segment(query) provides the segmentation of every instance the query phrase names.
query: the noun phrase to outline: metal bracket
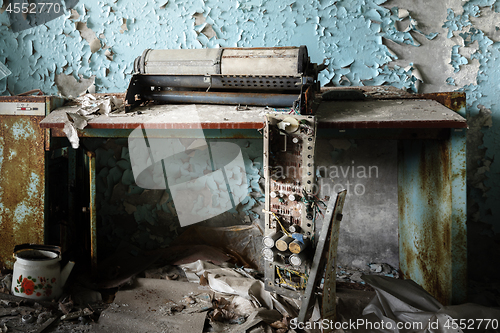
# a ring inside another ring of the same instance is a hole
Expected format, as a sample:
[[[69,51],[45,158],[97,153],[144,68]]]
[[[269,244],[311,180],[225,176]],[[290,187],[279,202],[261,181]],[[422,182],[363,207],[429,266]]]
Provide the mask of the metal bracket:
[[[337,194],[336,200],[333,199],[333,192],[328,204],[320,236],[316,248],[312,265],[305,292],[301,299],[302,302],[298,318],[298,322],[304,322],[314,303],[314,292],[322,277],[326,262],[326,253],[328,253],[328,263],[324,286],[324,290],[330,292],[329,300],[333,303],[333,316],[335,316],[335,287],[336,271],[335,266],[332,262],[336,256],[340,221],[337,218],[333,219],[334,216],[338,217],[343,208],[347,191],[343,190]],[[326,287],[327,283],[327,278],[330,278],[328,287]],[[332,291],[331,284],[332,280],[334,286]],[[333,300],[330,296],[333,291]],[[326,247],[327,243],[331,247]],[[330,311],[328,314],[331,315]]]

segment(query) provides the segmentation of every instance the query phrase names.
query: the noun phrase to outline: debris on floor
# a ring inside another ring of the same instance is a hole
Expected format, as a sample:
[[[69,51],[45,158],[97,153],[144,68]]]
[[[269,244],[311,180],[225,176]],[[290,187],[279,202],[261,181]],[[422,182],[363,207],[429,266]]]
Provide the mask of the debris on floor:
[[[397,270],[388,264],[384,263],[371,263],[363,270],[355,268],[348,268],[340,266],[337,267],[337,281],[340,282],[359,283],[363,284],[365,283],[361,277],[362,275],[367,274],[373,275],[384,276],[394,278],[399,278],[399,274]]]
[[[144,278],[158,279],[173,280],[177,280],[182,279],[182,277],[179,273],[176,266],[166,266],[162,267],[156,268],[151,268],[144,271]]]
[[[203,332],[207,311],[212,307],[211,296],[212,292],[205,287],[195,286],[191,283],[171,280],[138,278],[132,288],[118,291],[114,301],[102,314],[95,328],[95,333],[104,332],[125,332],[129,333],[140,332],[186,332]]]
[[[6,293],[0,293],[0,332],[24,332],[31,333],[54,332],[92,332],[91,323],[97,321],[101,312],[105,306],[101,303],[93,304],[88,304],[82,307],[75,306],[68,296],[61,298],[59,302],[36,302],[32,300],[10,295]]]
[[[254,270],[248,269],[220,267],[210,263],[199,260],[195,262],[181,266],[190,282],[200,283],[202,276],[206,279],[210,288],[214,291],[227,294],[240,296],[253,302],[258,307],[264,307],[268,309],[273,309],[273,299],[270,293],[265,290],[264,283],[260,280],[254,278],[251,274]]]
[[[294,322],[300,309],[300,301],[265,291],[260,271],[247,267],[235,265],[223,250],[207,245],[197,246],[190,252],[178,244],[160,251],[144,252],[126,243],[122,243],[115,254],[100,263],[100,271],[94,277],[100,283],[91,283],[90,276],[83,274],[74,277],[60,298],[51,302],[32,300],[10,295],[11,274],[3,269],[0,275],[0,332],[63,333],[77,332],[98,333],[160,332],[201,333],[217,332],[240,333],[296,333]],[[411,280],[400,280],[394,268],[385,263],[372,263],[364,270],[338,267],[337,297],[336,302],[338,327],[345,323],[362,321],[376,325],[383,321],[392,324],[421,322],[425,329],[441,333],[452,333],[442,322],[448,318],[455,319],[500,318],[500,310],[472,304],[445,307]],[[305,333],[316,333],[317,324],[322,320],[318,299],[309,323],[314,324],[312,329],[305,329]],[[436,327],[425,327],[431,323],[438,323]],[[344,333],[357,331],[343,328]],[[164,261],[170,262],[161,267]],[[216,264],[203,259],[213,260]],[[416,332],[425,332],[417,328]]]
[[[215,247],[206,245],[193,245],[189,244],[177,245],[172,245],[164,249],[151,252],[161,255],[159,262],[167,263],[173,265],[180,265],[193,262],[199,260],[209,261],[215,264],[220,265],[231,260],[231,257],[227,255],[224,251]]]

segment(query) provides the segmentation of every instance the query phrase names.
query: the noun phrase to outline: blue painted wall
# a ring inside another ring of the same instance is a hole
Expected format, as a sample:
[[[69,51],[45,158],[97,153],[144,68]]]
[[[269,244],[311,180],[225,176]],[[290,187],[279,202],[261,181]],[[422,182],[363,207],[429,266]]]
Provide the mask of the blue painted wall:
[[[411,72],[385,66],[394,58],[382,43],[383,37],[407,44],[416,44],[410,32],[399,32],[395,27],[397,9],[388,9],[382,6],[383,0],[347,1],[271,1],[261,0],[239,1],[144,1],[119,0],[115,1],[82,1],[74,7],[78,15],[64,15],[43,25],[16,33],[10,30],[7,11],[0,15],[0,59],[14,73],[6,80],[0,81],[0,93],[8,94],[6,84],[12,93],[18,93],[34,88],[41,88],[44,92],[56,94],[55,75],[63,73],[87,78],[96,75],[97,92],[121,92],[126,89],[133,67],[133,60],[147,48],[181,48],[274,46],[307,45],[313,61],[321,63],[326,57],[329,69],[321,74],[322,84],[330,82],[356,85],[389,83],[398,86],[411,87]],[[102,47],[93,54],[88,40],[83,40],[79,31],[75,29],[75,22],[83,22],[94,32]],[[216,35],[210,39],[202,32],[206,24],[211,24]],[[200,12],[206,20],[205,24],[197,25],[193,16]],[[105,54],[108,47],[113,53],[113,60],[109,60]],[[126,28],[122,27],[125,19]]]
[[[68,13],[43,25],[16,33],[11,31],[6,11],[0,15],[0,61],[12,71],[11,75],[0,80],[0,95],[17,94],[37,87],[49,94],[58,94],[55,77],[61,74],[72,75],[76,78],[87,78],[95,76],[96,92],[122,92],[126,89],[133,66],[133,60],[147,48],[170,48],[239,47],[307,45],[313,62],[321,63],[325,58],[329,68],[320,74],[321,84],[344,85],[378,85],[387,84],[416,91],[418,77],[412,67],[423,43],[441,51],[441,57],[449,68],[436,73],[431,70],[421,73],[423,77],[433,77],[432,84],[447,90],[461,90],[466,91],[471,124],[469,151],[469,222],[479,223],[473,228],[478,237],[500,239],[500,163],[494,159],[500,151],[499,141],[500,133],[500,106],[497,100],[500,87],[500,22],[497,12],[499,7],[496,0],[445,1],[438,13],[430,8],[438,3],[415,4],[411,1],[359,0],[290,0],[282,1],[260,0],[221,1],[181,0],[156,0],[144,1],[118,0],[114,1],[81,1],[74,8],[73,14]],[[459,73],[466,70],[469,83],[460,85],[452,73]],[[405,49],[405,56],[399,59],[386,45]],[[446,37],[456,44],[452,46],[436,41]],[[83,28],[84,24],[93,31],[80,32],[76,27]],[[406,5],[416,9],[408,13],[403,10]],[[418,24],[417,19],[424,18],[424,24]],[[429,58],[427,62],[432,64],[436,59]],[[92,52],[90,44],[98,51]],[[424,81],[420,88],[426,90]],[[485,25],[492,29],[484,31]]]

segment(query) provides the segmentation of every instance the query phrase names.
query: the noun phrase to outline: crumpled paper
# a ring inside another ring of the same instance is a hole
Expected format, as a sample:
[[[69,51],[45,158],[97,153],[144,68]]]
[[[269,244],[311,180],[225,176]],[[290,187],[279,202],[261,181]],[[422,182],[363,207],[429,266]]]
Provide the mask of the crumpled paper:
[[[181,266],[190,282],[199,283],[201,276],[205,276],[211,289],[218,292],[234,295],[238,295],[254,302],[259,306],[269,309],[273,309],[273,299],[268,291],[266,291],[263,282],[254,278],[249,275],[230,268],[223,268],[201,260]]]
[[[123,101],[115,96],[95,96],[91,94],[87,94],[74,99],[80,106],[76,112],[67,112],[67,118],[63,130],[74,149],[79,148],[79,141],[77,129],[81,130],[85,128],[90,120],[102,115],[107,116],[112,112],[118,112],[125,108]]]

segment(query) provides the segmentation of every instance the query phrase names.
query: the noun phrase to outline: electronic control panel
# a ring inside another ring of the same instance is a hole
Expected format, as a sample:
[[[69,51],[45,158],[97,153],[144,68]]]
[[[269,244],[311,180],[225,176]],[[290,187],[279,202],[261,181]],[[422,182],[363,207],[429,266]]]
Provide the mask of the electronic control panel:
[[[318,198],[314,163],[316,136],[316,120],[314,116],[308,116],[281,114],[266,115],[266,125],[264,135],[265,206],[265,233],[263,238],[262,255],[265,261],[265,279],[266,289],[291,297],[298,297],[305,291],[315,246],[315,224],[326,204]]]

